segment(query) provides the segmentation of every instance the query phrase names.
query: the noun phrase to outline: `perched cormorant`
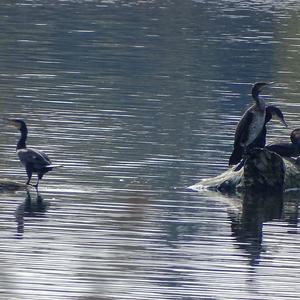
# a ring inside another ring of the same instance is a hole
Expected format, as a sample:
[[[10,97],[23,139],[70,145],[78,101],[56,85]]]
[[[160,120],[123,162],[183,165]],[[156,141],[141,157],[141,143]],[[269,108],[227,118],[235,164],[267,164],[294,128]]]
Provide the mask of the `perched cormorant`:
[[[7,119],[10,123],[20,130],[21,135],[16,147],[16,152],[21,162],[25,167],[28,179],[26,183],[27,185],[31,185],[38,189],[39,182],[42,178],[44,174],[50,171],[54,168],[60,165],[53,165],[50,160],[48,156],[43,152],[38,150],[26,147],[26,143],[27,137],[28,132],[26,124],[22,119]],[[29,184],[33,173],[37,173],[37,177],[38,177],[37,181],[35,185]]]
[[[266,134],[267,132],[266,125],[271,119],[278,120],[286,127],[287,127],[283,114],[279,108],[271,105],[266,107],[266,111],[265,122],[263,128],[257,138],[249,145],[248,144],[247,150],[255,148],[261,148],[265,147],[266,141]],[[242,160],[244,152],[244,148],[240,145],[238,145],[234,150],[234,151],[231,156],[231,160],[237,163]]]
[[[267,147],[265,148],[276,153],[284,157],[298,157],[300,154],[300,128],[297,128],[291,132],[290,139],[291,139],[291,143],[285,142],[287,143],[276,143],[265,146]]]
[[[249,108],[245,112],[238,124],[235,132],[234,149],[230,157],[229,161],[229,165],[237,164],[240,160],[239,152],[245,153],[248,147],[259,135],[263,129],[265,124],[266,114],[266,106],[264,101],[259,95],[263,88],[268,85],[273,84],[271,83],[260,82],[253,85],[252,91],[252,96],[255,103]]]

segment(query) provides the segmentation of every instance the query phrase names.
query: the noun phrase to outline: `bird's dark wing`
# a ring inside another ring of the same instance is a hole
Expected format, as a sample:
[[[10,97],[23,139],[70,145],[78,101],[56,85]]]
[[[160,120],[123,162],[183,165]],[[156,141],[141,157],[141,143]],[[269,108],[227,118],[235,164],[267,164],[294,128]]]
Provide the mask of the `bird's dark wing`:
[[[17,151],[19,158],[23,165],[30,165],[35,169],[40,169],[47,166],[51,164],[51,162],[47,155],[44,152],[37,150],[29,148],[25,148],[27,149],[21,149]]]
[[[33,151],[38,152],[45,160],[46,161],[50,162],[48,163],[51,164],[51,161],[47,154],[42,151],[38,150],[34,150],[33,148]]]
[[[243,156],[244,150],[243,146],[237,145],[234,149],[229,159],[229,166],[234,165],[240,162]]]
[[[249,135],[249,131],[250,125],[253,119],[253,113],[251,109],[252,108],[249,108],[242,117],[238,124],[236,129],[235,136],[234,147],[238,146],[236,145],[241,145],[246,142]]]
[[[253,119],[252,107],[250,107],[244,114],[238,124],[235,133],[234,148],[229,160],[229,165],[233,165],[239,163],[239,162],[242,158],[244,151],[244,147],[243,145],[247,139],[249,135],[249,128],[251,123]]]

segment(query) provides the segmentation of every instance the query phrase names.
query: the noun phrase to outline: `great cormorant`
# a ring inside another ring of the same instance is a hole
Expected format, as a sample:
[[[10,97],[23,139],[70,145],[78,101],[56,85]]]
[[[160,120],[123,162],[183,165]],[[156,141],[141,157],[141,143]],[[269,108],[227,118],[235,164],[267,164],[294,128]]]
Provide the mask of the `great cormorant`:
[[[285,142],[287,143],[274,143],[266,146],[266,150],[267,149],[276,153],[284,157],[298,157],[300,154],[300,128],[294,129],[291,133],[290,137],[291,143]]]
[[[255,148],[261,148],[265,147],[266,141],[266,134],[267,132],[266,125],[271,119],[275,119],[280,121],[286,128],[287,126],[283,114],[279,108],[271,105],[266,107],[266,111],[265,122],[263,128],[257,138],[249,145],[248,144],[247,150]],[[233,164],[236,164],[243,159],[244,149],[245,148],[240,145],[238,145],[234,150],[231,156],[231,162],[233,162]]]
[[[16,147],[16,152],[21,162],[25,167],[28,179],[26,183],[27,185],[31,185],[38,189],[39,182],[42,178],[44,174],[50,171],[54,168],[60,165],[53,165],[50,160],[48,156],[43,152],[32,148],[27,148],[26,144],[27,136],[28,132],[26,124],[23,119],[8,119],[9,123],[13,125],[21,131],[21,135]],[[30,184],[31,178],[33,173],[37,173],[37,181],[35,185]]]
[[[266,111],[266,106],[264,101],[259,95],[263,88],[271,83],[260,82],[253,85],[252,91],[252,96],[255,103],[249,108],[245,112],[238,124],[235,132],[234,149],[230,157],[229,161],[229,165],[237,164],[240,160],[239,155],[236,155],[237,151],[239,153],[242,148],[242,152],[245,153],[248,147],[259,135],[263,129],[265,123]]]

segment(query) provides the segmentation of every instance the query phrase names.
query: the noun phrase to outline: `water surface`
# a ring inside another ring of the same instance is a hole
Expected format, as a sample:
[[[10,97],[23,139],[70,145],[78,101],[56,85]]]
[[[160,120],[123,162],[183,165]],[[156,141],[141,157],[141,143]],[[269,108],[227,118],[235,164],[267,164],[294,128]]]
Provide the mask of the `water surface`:
[[[0,82],[2,117],[25,117],[29,128],[28,144],[46,151],[53,161],[65,166],[45,176],[38,196],[34,190],[0,194],[0,299],[90,299],[296,299],[299,293],[300,241],[298,234],[298,192],[287,193],[281,203],[242,211],[240,199],[207,192],[195,193],[185,189],[203,178],[216,175],[226,170],[236,124],[244,110],[249,106],[251,85],[258,80],[276,81],[276,85],[264,94],[267,102],[279,106],[284,112],[289,129],[273,121],[268,127],[268,141],[288,140],[291,129],[298,127],[299,75],[299,3],[294,1],[162,1],[4,1],[0,6],[1,23]],[[25,182],[26,176],[14,153],[18,133],[2,121],[0,169],[2,177]]]

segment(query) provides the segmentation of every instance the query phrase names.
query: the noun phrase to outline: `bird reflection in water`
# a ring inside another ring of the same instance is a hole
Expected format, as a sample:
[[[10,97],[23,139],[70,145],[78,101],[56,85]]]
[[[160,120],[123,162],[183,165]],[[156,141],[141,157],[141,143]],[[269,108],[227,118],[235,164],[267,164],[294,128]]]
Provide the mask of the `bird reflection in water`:
[[[47,210],[50,205],[50,201],[44,201],[41,195],[42,194],[37,193],[36,195],[36,199],[32,200],[30,192],[27,189],[26,196],[24,202],[20,204],[17,208],[15,212],[15,216],[17,224],[17,235],[16,233],[17,238],[23,238],[25,223],[25,219],[30,218],[44,218]]]
[[[299,221],[291,217],[298,215],[294,213],[294,210],[298,211],[298,205],[290,204],[294,202],[288,201],[288,196],[283,194],[258,193],[252,192],[254,193],[248,193],[244,196],[243,201],[242,209],[240,213],[231,213],[229,216],[231,220],[232,235],[236,238],[239,247],[247,252],[249,256],[249,263],[251,266],[255,266],[259,264],[260,257],[261,253],[265,251],[263,245],[263,227],[264,223],[274,220],[280,220],[295,224]]]

